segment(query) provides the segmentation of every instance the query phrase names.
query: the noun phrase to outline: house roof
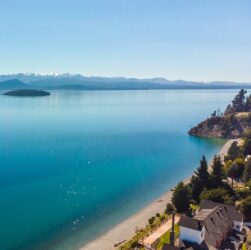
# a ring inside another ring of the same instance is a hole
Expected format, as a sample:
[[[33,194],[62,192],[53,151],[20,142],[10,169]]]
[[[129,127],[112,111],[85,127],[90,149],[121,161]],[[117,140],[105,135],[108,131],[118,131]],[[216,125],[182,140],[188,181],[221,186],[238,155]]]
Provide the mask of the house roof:
[[[233,221],[242,221],[243,216],[237,212],[234,206],[227,205],[214,202],[206,200],[202,200],[198,213],[192,218],[186,216],[182,216],[180,222],[180,226],[181,226],[195,230],[201,231],[204,226],[205,228],[205,233],[204,240],[207,247],[206,249],[214,249],[218,247],[217,244],[221,242],[232,227],[233,225]]]
[[[199,231],[201,231],[202,228],[201,223],[199,220],[183,215],[182,215],[179,222],[179,225],[184,227]]]
[[[225,214],[229,219],[237,221],[242,221],[243,219],[243,215],[240,213],[238,213],[234,206],[229,205],[225,204],[218,203],[208,200],[202,200],[200,204],[199,212],[200,211],[204,209],[212,209],[217,207],[221,210],[222,209]]]

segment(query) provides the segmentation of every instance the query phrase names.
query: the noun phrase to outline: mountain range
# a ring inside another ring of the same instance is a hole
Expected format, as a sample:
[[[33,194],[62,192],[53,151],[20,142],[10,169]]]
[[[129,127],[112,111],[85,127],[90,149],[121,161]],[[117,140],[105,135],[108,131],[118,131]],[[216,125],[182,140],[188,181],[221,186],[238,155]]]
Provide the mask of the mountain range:
[[[251,83],[223,82],[225,81],[203,82],[198,82],[179,80],[171,81],[164,78],[139,79],[135,78],[113,77],[89,77],[78,74],[53,74],[17,73],[19,74],[0,75],[0,88],[1,90],[32,88],[32,89],[63,90],[126,90],[149,89],[217,89],[240,88],[251,88]]]

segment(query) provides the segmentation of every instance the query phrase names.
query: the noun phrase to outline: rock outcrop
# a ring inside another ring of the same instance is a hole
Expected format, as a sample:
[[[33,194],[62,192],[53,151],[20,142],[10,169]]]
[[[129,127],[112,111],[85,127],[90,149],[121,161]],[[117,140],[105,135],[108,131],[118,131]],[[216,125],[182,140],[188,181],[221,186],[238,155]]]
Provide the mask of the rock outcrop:
[[[190,129],[188,133],[191,135],[201,136],[206,137],[214,137],[231,139],[234,138],[238,138],[242,136],[247,130],[251,129],[251,113],[249,112],[242,112],[240,113],[235,113],[230,115],[220,116],[211,117],[200,123],[196,126]]]

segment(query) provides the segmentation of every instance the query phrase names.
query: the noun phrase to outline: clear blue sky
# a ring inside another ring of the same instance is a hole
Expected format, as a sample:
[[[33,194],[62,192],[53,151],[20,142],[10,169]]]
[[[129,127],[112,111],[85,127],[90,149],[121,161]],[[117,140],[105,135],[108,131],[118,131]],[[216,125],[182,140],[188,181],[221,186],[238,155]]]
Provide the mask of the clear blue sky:
[[[79,73],[86,75],[137,77],[141,78],[158,77],[165,77],[172,80],[177,79],[210,81],[215,80],[243,81],[251,82],[251,0],[105,0],[1,0],[0,7],[0,73],[4,74],[16,72],[62,72]]]

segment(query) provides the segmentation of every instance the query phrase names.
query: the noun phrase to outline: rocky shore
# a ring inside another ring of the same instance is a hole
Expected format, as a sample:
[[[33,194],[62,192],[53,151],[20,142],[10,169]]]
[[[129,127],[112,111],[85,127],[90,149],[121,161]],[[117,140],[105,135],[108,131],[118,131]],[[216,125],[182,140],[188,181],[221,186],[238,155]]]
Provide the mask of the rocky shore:
[[[239,138],[243,136],[245,132],[251,128],[251,113],[249,112],[238,112],[240,113],[230,114],[232,115],[219,116],[211,117],[200,123],[196,126],[190,129],[188,132],[191,135],[207,137],[213,137],[230,139]]]

